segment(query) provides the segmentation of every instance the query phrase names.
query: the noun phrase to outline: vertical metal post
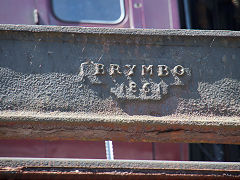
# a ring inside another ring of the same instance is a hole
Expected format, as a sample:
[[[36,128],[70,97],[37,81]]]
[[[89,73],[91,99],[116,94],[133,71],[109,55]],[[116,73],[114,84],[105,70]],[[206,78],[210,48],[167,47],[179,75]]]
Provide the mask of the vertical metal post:
[[[191,18],[190,14],[189,1],[188,0],[184,0],[184,9],[185,15],[186,29],[191,29]]]
[[[114,160],[113,147],[112,141],[108,140],[109,141],[105,141],[106,155],[107,160]]]
[[[222,161],[220,162],[224,161],[224,156],[223,145],[221,144],[213,144],[213,149],[215,157],[215,159],[213,160],[218,161]]]

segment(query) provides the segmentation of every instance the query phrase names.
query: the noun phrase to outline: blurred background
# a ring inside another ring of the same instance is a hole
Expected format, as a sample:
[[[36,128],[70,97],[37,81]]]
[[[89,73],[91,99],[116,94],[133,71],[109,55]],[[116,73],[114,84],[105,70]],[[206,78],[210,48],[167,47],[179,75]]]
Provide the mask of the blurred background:
[[[218,30],[240,30],[240,0],[143,0],[0,0],[0,24],[50,25],[73,26],[89,27],[134,28],[173,29],[195,29]],[[188,160],[211,161],[240,161],[240,151],[239,146],[235,145],[188,144],[152,143],[143,143],[117,142],[113,141],[115,159],[163,160]],[[26,157],[73,158],[96,159],[106,159],[105,142],[63,141],[22,140],[21,140],[0,140],[0,157]]]

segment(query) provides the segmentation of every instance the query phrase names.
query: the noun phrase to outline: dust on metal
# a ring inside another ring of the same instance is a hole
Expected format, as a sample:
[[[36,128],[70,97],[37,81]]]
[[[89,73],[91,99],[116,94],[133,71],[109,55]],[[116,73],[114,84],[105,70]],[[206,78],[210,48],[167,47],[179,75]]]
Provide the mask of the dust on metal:
[[[239,49],[240,33],[228,31],[201,31],[179,30],[142,30],[91,28],[40,26],[8,25],[0,25],[0,82],[1,138],[8,138],[23,137],[26,127],[33,138],[48,137],[40,134],[38,130],[43,130],[48,135],[47,123],[54,130],[56,138],[79,139],[94,139],[98,136],[104,139],[118,139],[118,129],[124,132],[119,138],[123,140],[137,141],[141,140],[148,141],[196,142],[212,142],[239,143],[240,87],[240,60],[240,53]],[[52,112],[68,113],[68,117],[75,113],[82,117],[64,123],[64,118],[58,116],[55,120],[51,118],[38,118],[37,113],[43,114]],[[67,123],[67,133],[61,135],[60,127],[65,128]],[[90,122],[85,121],[84,116],[90,116],[94,117]],[[169,139],[169,134],[183,137]],[[80,137],[76,133],[82,131],[86,132]],[[131,119],[135,119],[135,126],[131,125]],[[129,139],[129,135],[137,135],[134,137]],[[37,115],[28,116],[29,112]],[[217,123],[212,126],[212,119]],[[85,131],[94,130],[92,134]],[[144,121],[152,123],[144,125]],[[112,117],[112,123],[107,120]],[[60,118],[60,124],[55,123]],[[94,120],[101,119],[100,123]],[[71,135],[71,131],[75,133]]]
[[[0,158],[0,178],[31,178],[35,177],[42,178],[48,178],[50,177],[55,179],[62,178],[92,178],[96,179],[100,178],[109,179],[127,179],[125,178],[134,179],[138,178],[141,179],[157,179],[161,178],[172,179],[187,178],[198,179],[202,178],[209,179],[219,178],[226,179],[240,178],[239,173],[240,170],[239,163],[215,162],[196,162],[162,161],[144,161],[122,160],[116,160],[112,161],[106,160],[61,159],[47,159],[43,158],[39,159],[31,158]]]

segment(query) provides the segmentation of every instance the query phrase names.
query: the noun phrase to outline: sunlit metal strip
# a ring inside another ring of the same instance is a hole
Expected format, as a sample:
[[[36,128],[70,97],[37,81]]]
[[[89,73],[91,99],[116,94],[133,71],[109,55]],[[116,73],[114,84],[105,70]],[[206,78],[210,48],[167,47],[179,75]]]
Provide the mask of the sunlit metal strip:
[[[55,112],[47,113],[20,111],[2,111],[0,115],[0,139],[35,139],[56,140],[60,139],[85,140],[110,140],[138,142],[140,141],[157,142],[187,142],[189,143],[198,142],[236,144],[240,144],[240,121],[239,117],[176,117],[170,116],[162,117],[140,116],[101,116],[94,114],[87,114]]]
[[[95,178],[99,177],[112,178],[118,178],[123,179],[127,177],[130,178],[155,178],[166,177],[177,178],[181,177],[202,178],[240,178],[240,163],[228,162],[197,162],[163,161],[147,161],[125,160],[95,160],[73,159],[67,159],[25,158],[0,158],[0,178],[6,177],[8,178],[19,177],[17,178],[26,177],[38,177],[42,175],[43,177],[55,175],[53,178],[57,178],[66,176],[69,177],[73,176],[78,177],[84,177]]]

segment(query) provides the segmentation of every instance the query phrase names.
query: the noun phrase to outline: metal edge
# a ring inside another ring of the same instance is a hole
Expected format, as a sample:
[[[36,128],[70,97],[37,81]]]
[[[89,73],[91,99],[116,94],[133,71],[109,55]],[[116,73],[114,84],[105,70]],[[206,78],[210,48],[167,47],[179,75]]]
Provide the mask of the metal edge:
[[[156,178],[174,178],[178,179],[179,177],[188,178],[225,178],[240,178],[240,163],[220,162],[196,162],[162,161],[147,161],[125,160],[101,160],[71,159],[50,159],[42,158],[44,159],[34,158],[0,158],[0,177],[5,178],[19,178],[23,179],[28,178],[42,178],[51,177],[55,179],[66,177],[86,177],[90,179],[93,178],[115,179],[136,178],[145,178],[149,179]]]
[[[137,124],[139,123],[157,125],[183,125],[206,126],[219,126],[240,127],[240,117],[236,116],[233,117],[229,116],[201,116],[181,115],[177,116],[177,115],[164,116],[158,117],[159,116],[139,115],[135,115],[131,116],[127,115],[113,115],[99,114],[76,112],[57,112],[59,111],[51,112],[46,112],[24,111],[0,111],[0,122],[15,121],[21,122],[28,121],[49,122],[53,121],[60,122],[67,122],[71,123],[78,122],[101,123],[128,124]]]
[[[94,159],[85,159],[51,158],[29,158],[7,157],[0,157],[0,167],[23,167],[21,166],[30,167],[73,167],[90,168],[88,167],[95,168],[107,168],[114,169],[118,168],[141,169],[173,169],[186,170],[190,169],[195,170],[222,170],[226,171],[229,170],[236,171],[240,171],[240,162],[213,162],[207,161],[209,162],[195,161],[170,161],[148,160],[116,160]]]
[[[132,35],[130,36],[139,35],[170,36],[177,36],[198,37],[202,36],[211,37],[240,37],[240,32],[236,31],[218,30],[190,30],[178,29],[174,30],[166,29],[158,30],[160,29],[140,29],[118,28],[106,28],[88,27],[66,26],[58,26],[36,25],[20,25],[4,24],[0,24],[0,31],[15,31],[22,32],[20,31],[29,32],[55,32],[70,33],[91,34],[107,34]]]
[[[236,144],[240,144],[240,129],[239,131],[240,122],[239,117],[163,117],[141,116],[116,116],[96,115],[76,113],[65,113],[55,112],[49,113],[31,112],[14,112],[0,112],[0,139],[33,139],[56,140],[88,140],[92,141],[101,140],[111,140],[137,142],[141,141],[148,142],[181,142],[192,143],[199,142],[203,143]]]

